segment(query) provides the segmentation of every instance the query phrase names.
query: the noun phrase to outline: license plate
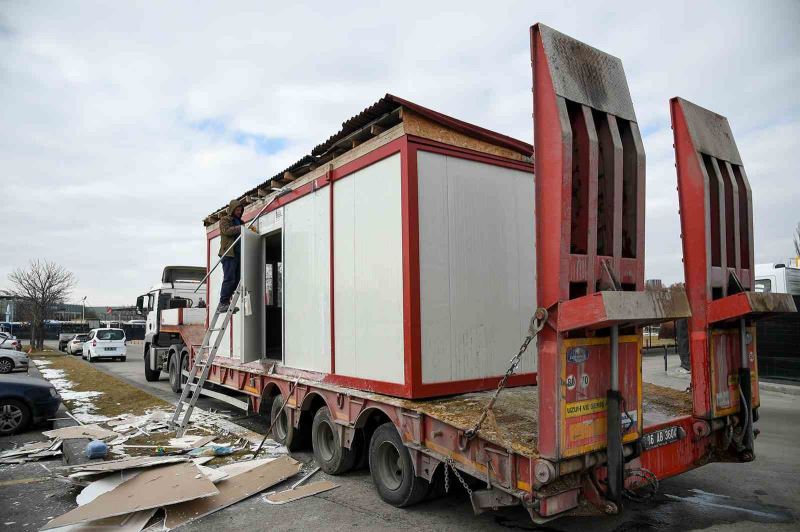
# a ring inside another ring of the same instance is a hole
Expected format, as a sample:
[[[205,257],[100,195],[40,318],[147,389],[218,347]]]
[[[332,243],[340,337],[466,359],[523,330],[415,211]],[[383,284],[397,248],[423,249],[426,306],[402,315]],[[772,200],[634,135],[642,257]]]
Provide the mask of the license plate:
[[[107,347],[106,346],[105,351],[113,351],[117,349],[114,347]]]
[[[642,445],[645,450],[655,448],[675,442],[683,438],[684,432],[678,425],[657,430],[656,431],[644,434],[642,438]]]

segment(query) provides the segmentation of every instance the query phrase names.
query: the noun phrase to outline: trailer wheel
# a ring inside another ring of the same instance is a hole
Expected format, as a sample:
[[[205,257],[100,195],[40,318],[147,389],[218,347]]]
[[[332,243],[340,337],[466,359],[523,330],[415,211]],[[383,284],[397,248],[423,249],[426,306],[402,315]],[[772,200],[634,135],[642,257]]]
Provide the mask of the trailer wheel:
[[[149,353],[150,347],[149,344],[145,346],[143,354],[144,364],[144,370],[145,378],[147,382],[153,382],[158,381],[161,373],[160,369],[151,369],[150,367],[149,358],[150,360]]]
[[[333,475],[342,474],[352,469],[355,463],[356,456],[355,449],[346,449],[340,440],[336,426],[331,420],[328,408],[322,407],[317,410],[313,420],[311,434],[313,452],[316,461],[324,472]]]
[[[170,386],[173,392],[177,394],[182,392],[182,383],[180,365],[180,354],[172,352],[170,355],[168,367],[168,374]]]
[[[276,395],[273,400],[270,415],[270,422],[272,426],[272,438],[277,442],[285,446],[288,450],[293,451],[299,450],[303,445],[303,440],[301,432],[293,426],[289,419],[289,417],[285,410],[282,411],[284,400],[282,395]]]
[[[376,429],[371,439],[369,449],[369,465],[372,478],[380,497],[386,502],[397,507],[404,507],[418,503],[428,494],[429,484],[425,479],[416,476],[410,454],[392,422],[387,422]]]

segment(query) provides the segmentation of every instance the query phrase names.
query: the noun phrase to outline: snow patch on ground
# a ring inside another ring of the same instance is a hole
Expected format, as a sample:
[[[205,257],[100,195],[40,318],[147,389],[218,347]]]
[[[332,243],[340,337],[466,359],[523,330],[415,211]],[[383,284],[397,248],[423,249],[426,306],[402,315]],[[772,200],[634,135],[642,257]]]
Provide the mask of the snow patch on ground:
[[[40,360],[33,360],[44,378],[51,382],[55,387],[64,401],[70,401],[70,409],[72,414],[80,421],[86,423],[91,423],[109,420],[108,417],[96,414],[97,408],[93,403],[92,399],[103,395],[103,392],[95,391],[73,391],[75,383],[66,378],[64,370],[47,368],[52,362]]]

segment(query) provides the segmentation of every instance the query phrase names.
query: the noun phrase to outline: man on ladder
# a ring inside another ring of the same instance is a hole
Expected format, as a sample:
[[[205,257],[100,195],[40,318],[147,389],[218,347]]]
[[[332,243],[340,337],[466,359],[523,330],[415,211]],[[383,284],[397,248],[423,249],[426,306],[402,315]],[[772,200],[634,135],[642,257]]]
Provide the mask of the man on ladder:
[[[220,221],[220,242],[219,261],[208,272],[200,284],[205,283],[219,264],[223,265],[223,279],[220,296],[220,302],[215,312],[209,318],[208,327],[201,343],[197,348],[195,358],[186,383],[183,387],[181,396],[169,424],[176,430],[177,437],[181,437],[186,430],[194,408],[210,372],[211,367],[221,343],[232,316],[238,310],[236,307],[243,290],[240,284],[240,244],[242,227],[256,232],[254,225],[259,218],[275,200],[291,192],[288,187],[275,190],[276,193],[244,227],[242,217],[244,208],[238,200],[232,200],[226,210],[226,215]],[[222,323],[218,322],[222,315]]]
[[[223,313],[227,312],[232,296],[240,281],[241,272],[240,257],[240,243],[239,238],[241,231],[243,208],[239,200],[234,199],[230,201],[226,211],[226,215],[220,219],[219,225],[220,233],[220,248],[218,254],[221,259],[223,271],[223,280],[221,284],[220,298],[218,312]]]

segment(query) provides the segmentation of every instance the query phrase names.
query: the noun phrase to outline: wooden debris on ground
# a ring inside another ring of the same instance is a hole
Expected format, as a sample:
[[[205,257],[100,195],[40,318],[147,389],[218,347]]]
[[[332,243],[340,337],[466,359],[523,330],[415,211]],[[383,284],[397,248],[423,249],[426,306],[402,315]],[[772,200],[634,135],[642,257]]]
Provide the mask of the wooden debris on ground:
[[[218,483],[219,494],[210,497],[200,498],[179,504],[166,507],[165,528],[170,530],[201,518],[258,493],[295,475],[300,471],[302,464],[287,456],[284,456],[232,476]]]
[[[209,497],[221,494],[214,484],[201,474],[197,466],[190,461],[161,467],[148,469],[121,484],[110,491],[103,493],[87,504],[78,507],[52,520],[44,526],[42,530],[107,518]]]
[[[62,455],[61,449],[62,441],[57,439],[56,441],[46,441],[29,443],[15,449],[6,451],[0,454],[0,464],[4,464],[21,463],[38,460],[42,458],[49,458]]]
[[[64,440],[71,439],[88,439],[109,440],[121,436],[116,432],[105,429],[96,424],[91,425],[80,425],[68,427],[42,432],[43,435],[49,438]]]
[[[268,502],[272,504],[282,504],[294,501],[306,497],[324,492],[339,487],[339,485],[328,480],[322,480],[303,485],[298,487],[278,492],[269,493],[263,498]]]

